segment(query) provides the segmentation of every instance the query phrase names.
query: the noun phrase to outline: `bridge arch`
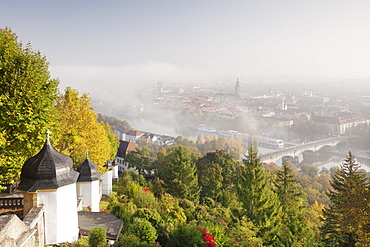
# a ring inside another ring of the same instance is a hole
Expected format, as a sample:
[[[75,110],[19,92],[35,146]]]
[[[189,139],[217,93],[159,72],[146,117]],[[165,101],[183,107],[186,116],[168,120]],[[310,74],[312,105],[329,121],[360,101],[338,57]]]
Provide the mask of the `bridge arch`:
[[[312,142],[302,144],[291,147],[280,149],[270,152],[259,155],[260,160],[261,159],[263,163],[269,163],[274,162],[275,164],[277,160],[282,157],[287,156],[295,157],[301,154],[306,151],[310,151],[315,153],[325,146],[333,147],[340,143],[348,141],[346,137],[333,137],[335,138],[331,138]]]

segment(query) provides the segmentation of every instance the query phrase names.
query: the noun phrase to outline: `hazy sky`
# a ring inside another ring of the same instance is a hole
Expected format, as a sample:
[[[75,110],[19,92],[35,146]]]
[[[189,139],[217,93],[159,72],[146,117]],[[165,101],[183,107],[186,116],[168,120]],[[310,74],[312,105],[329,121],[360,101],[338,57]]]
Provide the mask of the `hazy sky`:
[[[30,0],[15,1],[0,0],[0,18],[1,28],[8,26],[19,36],[19,40],[25,43],[30,42],[33,48],[41,51],[48,59],[53,77],[60,77],[61,87],[70,86],[93,94],[98,91],[107,95],[125,95],[129,88],[139,84],[155,86],[158,81],[165,83],[204,83],[222,80],[234,81],[238,77],[242,80],[250,75],[280,74],[326,76],[370,76],[370,1],[344,0],[315,0],[309,1],[297,0],[243,1],[191,0],[177,1],[147,0],[93,1],[65,0],[61,1],[43,0],[34,1]]]

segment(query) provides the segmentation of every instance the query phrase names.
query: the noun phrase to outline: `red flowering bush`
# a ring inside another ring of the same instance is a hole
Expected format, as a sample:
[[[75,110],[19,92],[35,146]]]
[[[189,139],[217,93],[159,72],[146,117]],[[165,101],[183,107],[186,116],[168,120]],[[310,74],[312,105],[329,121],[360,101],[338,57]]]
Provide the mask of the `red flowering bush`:
[[[198,231],[201,231],[203,235],[203,236],[207,233],[205,228],[199,228]]]
[[[199,228],[198,231],[201,231],[203,236],[203,241],[206,242],[207,242],[205,246],[206,247],[216,247],[216,243],[214,241],[214,236],[209,233],[208,234],[205,228]]]
[[[152,193],[149,188],[145,187],[143,188],[144,194],[145,195],[151,195]]]
[[[208,242],[205,247],[216,247],[216,244],[213,242]]]

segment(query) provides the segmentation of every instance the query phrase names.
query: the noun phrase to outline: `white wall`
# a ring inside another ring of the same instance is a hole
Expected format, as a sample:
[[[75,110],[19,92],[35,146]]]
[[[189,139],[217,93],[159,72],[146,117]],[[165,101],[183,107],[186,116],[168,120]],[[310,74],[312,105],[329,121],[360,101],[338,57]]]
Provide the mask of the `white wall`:
[[[77,185],[78,196],[82,196],[83,198],[83,207],[85,207],[90,206],[92,212],[98,212],[100,211],[99,204],[100,200],[99,185],[99,180],[94,180],[96,181],[88,182],[78,182]]]
[[[110,170],[104,174],[102,178],[103,195],[111,195],[112,191],[112,170]]]
[[[77,201],[76,184],[75,183],[62,187],[56,190],[37,191],[38,195],[38,206],[44,205],[45,213],[45,244],[51,244],[65,242],[73,242],[77,240],[79,231],[78,226]]]
[[[118,166],[120,165],[113,165],[112,168],[112,178],[117,179],[118,179]]]

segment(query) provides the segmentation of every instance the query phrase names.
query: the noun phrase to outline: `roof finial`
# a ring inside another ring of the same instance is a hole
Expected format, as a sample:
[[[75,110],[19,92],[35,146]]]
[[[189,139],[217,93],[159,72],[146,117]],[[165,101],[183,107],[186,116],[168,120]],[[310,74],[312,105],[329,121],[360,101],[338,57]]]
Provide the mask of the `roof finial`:
[[[46,133],[46,142],[48,142],[49,144],[50,140],[49,141],[50,132],[48,128],[45,133]]]
[[[86,152],[86,159],[88,159],[88,154],[90,153]]]

